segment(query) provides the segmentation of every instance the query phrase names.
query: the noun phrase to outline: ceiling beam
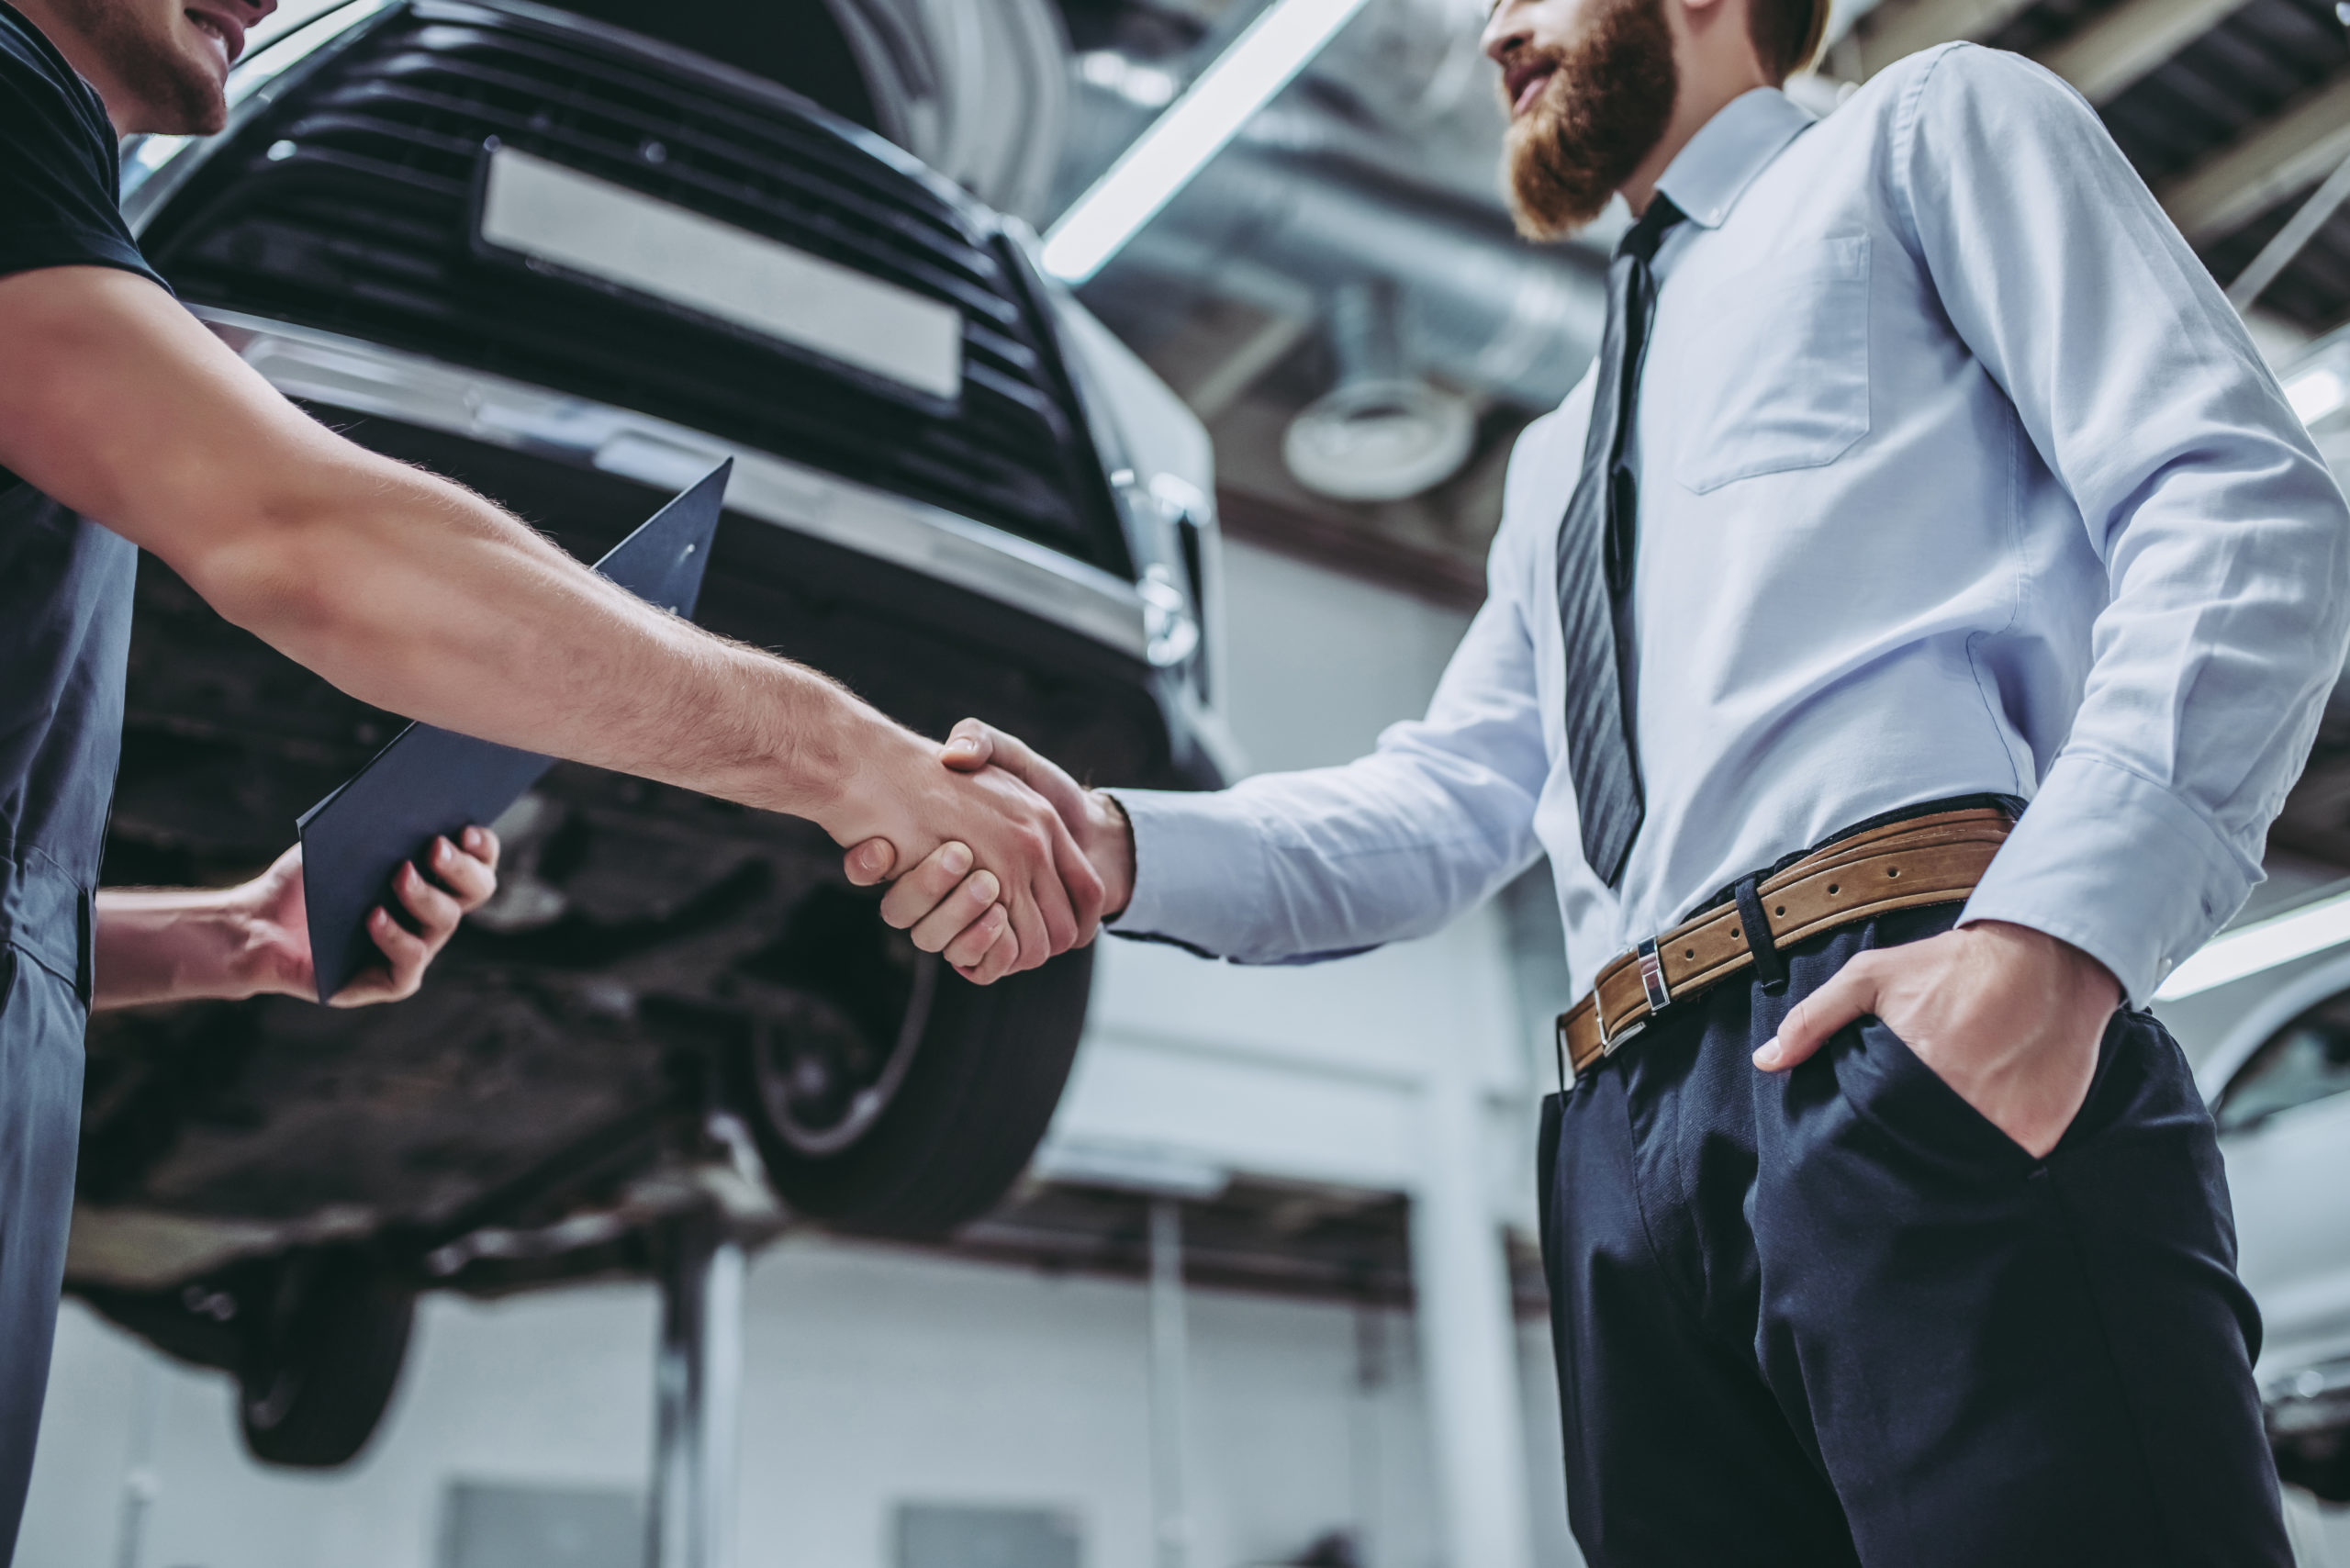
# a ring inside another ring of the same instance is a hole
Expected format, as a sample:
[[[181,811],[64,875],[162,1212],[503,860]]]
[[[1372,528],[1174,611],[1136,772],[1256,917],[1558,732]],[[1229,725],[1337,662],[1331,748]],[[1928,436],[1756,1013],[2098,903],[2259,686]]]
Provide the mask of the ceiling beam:
[[[2104,105],[2240,8],[2246,0],[2124,0],[2122,4],[2070,36],[2037,52],[2037,60],[2076,87],[2092,104]]]
[[[2203,243],[2221,237],[2295,192],[2311,188],[2350,155],[2350,77],[2311,93],[2280,115],[2264,122],[2155,191],[2163,206],[2190,242]]]
[[[2036,57],[2095,104],[2105,104],[2246,4],[2246,0],[2127,0],[2075,34],[2041,50]],[[2031,0],[1891,0],[1864,15],[1854,27],[1852,53],[1841,57],[1842,63],[1863,79],[1912,52],[1953,39],[1986,40],[2027,9]]]
[[[1962,39],[1984,40],[2027,9],[2031,0],[1887,0],[1858,19],[1847,46],[1841,46],[1837,56],[1841,67],[1863,81],[1900,59],[1938,43]],[[1843,63],[1856,55],[1856,66]]]

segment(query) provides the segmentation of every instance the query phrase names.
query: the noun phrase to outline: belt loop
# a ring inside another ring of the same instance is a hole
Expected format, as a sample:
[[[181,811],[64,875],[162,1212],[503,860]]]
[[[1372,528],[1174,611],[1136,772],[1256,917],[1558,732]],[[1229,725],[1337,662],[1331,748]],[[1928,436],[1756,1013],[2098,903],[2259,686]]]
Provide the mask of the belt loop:
[[[1642,939],[1636,948],[1636,958],[1651,1015],[1660,1014],[1669,1006],[1673,999],[1663,971],[1657,937]]]
[[[1741,932],[1752,958],[1755,976],[1764,994],[1775,997],[1785,994],[1789,983],[1789,970],[1778,951],[1759,895],[1759,876],[1749,875],[1735,885],[1734,895],[1740,915]]]

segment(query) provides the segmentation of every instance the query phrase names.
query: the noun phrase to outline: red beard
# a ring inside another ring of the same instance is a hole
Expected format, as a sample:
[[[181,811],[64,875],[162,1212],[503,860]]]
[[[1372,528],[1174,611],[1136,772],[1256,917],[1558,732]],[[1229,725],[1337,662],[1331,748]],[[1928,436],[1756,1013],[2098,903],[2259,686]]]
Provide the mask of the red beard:
[[[1519,233],[1531,240],[1558,240],[1589,225],[1663,136],[1678,90],[1672,36],[1661,0],[1603,0],[1580,38],[1534,56],[1554,66],[1532,107],[1511,122],[1505,139],[1505,193]]]

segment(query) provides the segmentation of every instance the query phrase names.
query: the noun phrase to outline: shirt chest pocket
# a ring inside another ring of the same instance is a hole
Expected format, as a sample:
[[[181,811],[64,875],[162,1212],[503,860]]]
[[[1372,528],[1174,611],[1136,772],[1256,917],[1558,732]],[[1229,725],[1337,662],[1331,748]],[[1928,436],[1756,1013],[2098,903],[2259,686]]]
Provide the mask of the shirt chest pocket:
[[[1665,415],[1678,426],[1673,466],[1680,484],[1700,494],[1743,478],[1830,464],[1868,431],[1870,420],[1868,350],[1869,240],[1863,235],[1821,241],[1780,255],[1701,297],[1682,329],[1671,375],[1675,406]]]

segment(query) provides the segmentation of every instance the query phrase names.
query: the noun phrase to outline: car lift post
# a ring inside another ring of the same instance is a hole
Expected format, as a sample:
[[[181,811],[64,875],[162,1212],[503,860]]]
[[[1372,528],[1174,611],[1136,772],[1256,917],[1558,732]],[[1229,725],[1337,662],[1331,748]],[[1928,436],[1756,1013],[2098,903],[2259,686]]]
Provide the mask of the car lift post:
[[[667,1220],[655,1234],[663,1314],[655,1364],[656,1441],[648,1532],[648,1568],[732,1568],[743,1327],[744,1250],[718,1213],[705,1211]]]

